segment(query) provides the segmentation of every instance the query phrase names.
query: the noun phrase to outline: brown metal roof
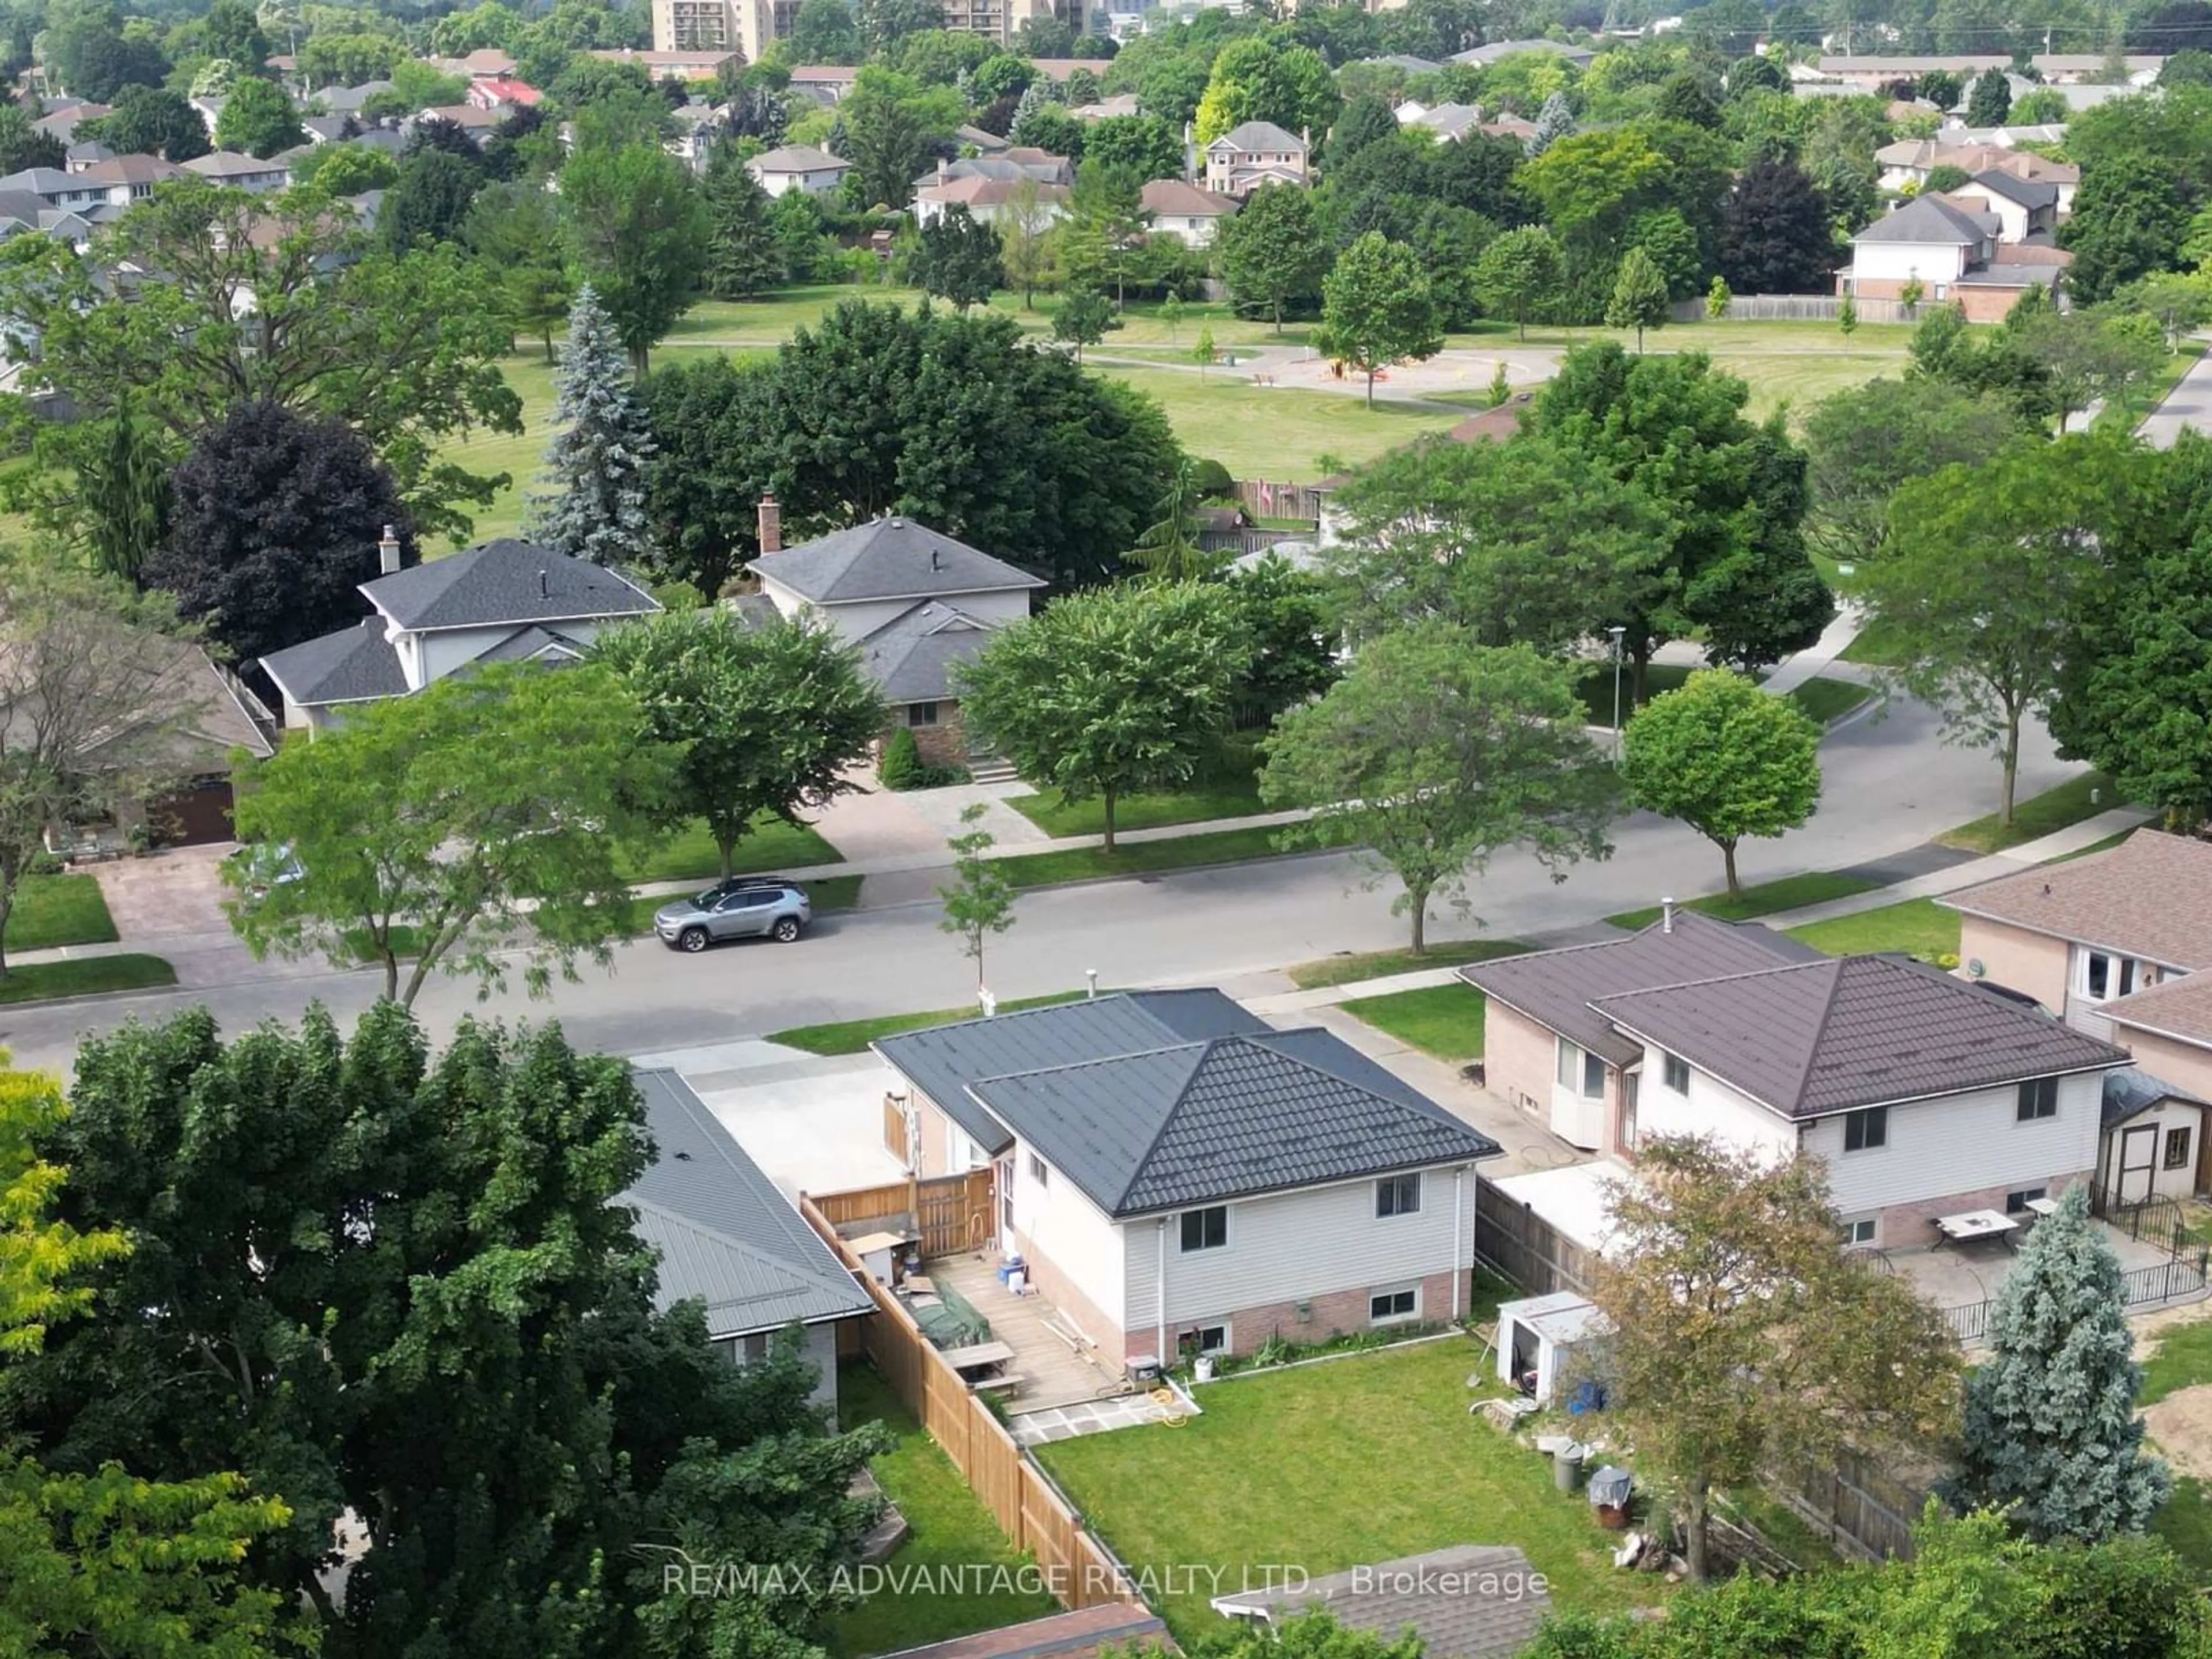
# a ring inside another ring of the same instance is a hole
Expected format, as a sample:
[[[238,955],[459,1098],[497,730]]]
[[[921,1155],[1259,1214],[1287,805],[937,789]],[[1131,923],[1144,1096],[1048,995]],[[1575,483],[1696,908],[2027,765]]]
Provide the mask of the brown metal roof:
[[[1177,1651],[1161,1620],[1144,1607],[1105,1601],[1076,1612],[1064,1613],[925,1646],[898,1650],[885,1659],[1091,1659],[1107,1646],[1143,1642],[1171,1655]]]
[[[1408,1631],[1419,1637],[1425,1659],[1504,1659],[1526,1647],[1549,1610],[1548,1589],[1520,1550],[1510,1547],[1462,1545],[1304,1581],[1296,1586],[1238,1591],[1213,1599],[1217,1611],[1277,1620],[1304,1612],[1325,1610],[1346,1629],[1370,1632],[1389,1641]]]
[[[1857,956],[1608,997],[1595,1004],[1598,1013],[1788,1117],[1810,1118],[1873,1104],[1922,1098],[2071,1072],[2106,1069],[2129,1062],[2125,1051],[2074,1030],[2055,1018],[1916,963],[1888,956]]]
[[[1939,902],[1967,915],[2191,970],[2212,968],[2212,842],[2145,829],[2107,852],[1998,878],[1945,896]]]

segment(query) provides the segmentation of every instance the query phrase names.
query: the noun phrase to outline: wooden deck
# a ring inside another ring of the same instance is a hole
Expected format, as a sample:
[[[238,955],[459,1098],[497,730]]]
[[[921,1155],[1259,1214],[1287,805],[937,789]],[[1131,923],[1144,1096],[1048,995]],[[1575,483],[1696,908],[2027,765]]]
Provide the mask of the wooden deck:
[[[949,1285],[974,1305],[990,1323],[994,1337],[1014,1349],[1016,1357],[1004,1370],[1024,1379],[1019,1389],[1003,1398],[1009,1415],[1095,1400],[1120,1380],[1121,1372],[1107,1360],[1078,1356],[1066,1341],[1046,1327],[1048,1319],[1064,1328],[1078,1328],[1036,1291],[1016,1297],[998,1280],[996,1254],[963,1253],[930,1259],[926,1271],[937,1283]],[[1087,1346],[1084,1354],[1096,1356]]]

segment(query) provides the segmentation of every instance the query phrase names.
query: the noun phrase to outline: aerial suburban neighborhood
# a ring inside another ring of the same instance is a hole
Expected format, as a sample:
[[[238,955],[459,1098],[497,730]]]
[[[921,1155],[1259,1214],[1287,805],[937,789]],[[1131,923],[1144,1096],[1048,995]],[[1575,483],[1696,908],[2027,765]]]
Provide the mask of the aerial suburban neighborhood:
[[[0,37],[0,1659],[2209,1659],[2212,1584],[2212,5],[1583,4],[1582,0],[480,0],[472,4],[7,0]]]

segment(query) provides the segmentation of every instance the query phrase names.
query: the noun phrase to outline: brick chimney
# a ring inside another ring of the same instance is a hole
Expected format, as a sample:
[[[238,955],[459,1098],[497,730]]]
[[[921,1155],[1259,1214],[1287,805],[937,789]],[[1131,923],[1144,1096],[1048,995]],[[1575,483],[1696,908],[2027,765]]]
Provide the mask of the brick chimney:
[[[777,552],[782,549],[780,507],[772,492],[763,492],[757,505],[757,540],[759,551],[763,554]]]

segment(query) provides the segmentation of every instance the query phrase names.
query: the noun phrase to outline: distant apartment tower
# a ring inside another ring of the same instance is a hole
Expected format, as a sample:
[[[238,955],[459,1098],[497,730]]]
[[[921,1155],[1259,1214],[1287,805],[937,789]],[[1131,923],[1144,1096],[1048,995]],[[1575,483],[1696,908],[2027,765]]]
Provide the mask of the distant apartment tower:
[[[801,0],[652,0],[653,46],[661,52],[738,51],[750,62],[757,61],[770,42],[790,33]]]

